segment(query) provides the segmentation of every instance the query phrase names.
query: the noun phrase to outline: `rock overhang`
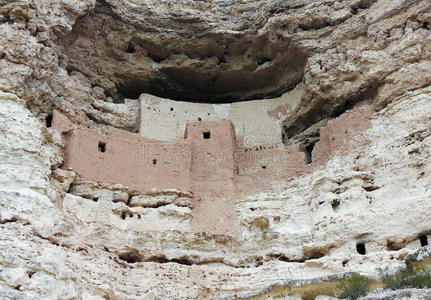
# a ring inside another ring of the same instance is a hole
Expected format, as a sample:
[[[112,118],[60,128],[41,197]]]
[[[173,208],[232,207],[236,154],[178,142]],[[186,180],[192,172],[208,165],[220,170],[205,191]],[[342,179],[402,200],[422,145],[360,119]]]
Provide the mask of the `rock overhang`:
[[[270,16],[267,5],[257,8],[257,2],[245,3],[249,11],[231,15],[221,9],[229,4],[227,1],[213,3],[206,13],[200,13],[203,3],[194,1],[170,2],[162,3],[156,8],[154,3],[122,1],[96,1],[95,10],[77,20],[72,31],[59,39],[59,45],[69,72],[78,71],[86,75],[95,86],[101,86],[107,94],[117,101],[127,98],[138,98],[141,93],[148,93],[171,99],[210,103],[227,103],[245,100],[276,97],[293,88],[302,80],[306,59],[306,53],[297,47],[294,40],[288,35],[264,30],[260,32],[259,27],[263,26]],[[157,19],[157,15],[163,15],[163,9],[169,9],[170,19]],[[208,19],[219,17],[220,13],[225,16],[211,24],[207,24]],[[229,23],[230,30],[220,30],[219,25]],[[257,20],[251,20],[251,16],[257,17]]]

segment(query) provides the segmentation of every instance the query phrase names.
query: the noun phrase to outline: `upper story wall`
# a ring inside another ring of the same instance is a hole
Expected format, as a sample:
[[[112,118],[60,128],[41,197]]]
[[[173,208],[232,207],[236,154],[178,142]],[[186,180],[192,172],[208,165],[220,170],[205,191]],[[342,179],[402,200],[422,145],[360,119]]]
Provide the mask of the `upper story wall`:
[[[140,134],[145,137],[158,140],[174,142],[183,137],[188,123],[202,121],[207,121],[230,120],[234,125],[236,136],[243,140],[246,146],[252,146],[282,143],[282,123],[289,108],[289,104],[293,103],[296,98],[295,93],[290,93],[278,98],[251,101],[239,102],[228,104],[214,104],[196,103],[177,101],[161,98],[146,94],[141,95],[139,99],[140,103]]]

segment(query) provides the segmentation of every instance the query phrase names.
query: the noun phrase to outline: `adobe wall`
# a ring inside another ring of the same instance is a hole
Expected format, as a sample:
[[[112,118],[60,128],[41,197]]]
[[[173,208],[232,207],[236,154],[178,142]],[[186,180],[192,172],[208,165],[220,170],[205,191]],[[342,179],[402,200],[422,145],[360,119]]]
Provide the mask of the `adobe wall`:
[[[146,94],[142,94],[139,99],[140,103],[140,134],[145,137],[158,140],[174,142],[183,137],[187,124],[192,122],[205,121],[230,120],[234,125],[236,136],[242,137],[247,146],[251,146],[271,144],[281,144],[282,140],[281,135],[282,122],[291,104],[300,98],[300,91],[293,91],[278,98],[261,100],[238,102],[227,104],[215,104],[195,103],[169,100]]]
[[[191,145],[188,140],[183,140],[176,143],[168,143],[151,140],[125,131],[114,129],[106,136],[95,131],[81,128],[74,126],[63,116],[59,112],[54,112],[53,119],[53,128],[61,132],[65,142],[65,162],[64,167],[71,169],[84,178],[88,180],[110,184],[122,184],[139,191],[144,192],[152,188],[161,189],[175,189],[187,191],[191,189],[190,172],[190,161]],[[105,152],[101,152],[99,144],[104,144]]]
[[[197,231],[223,232],[225,234],[234,235],[238,230],[236,222],[236,193],[234,179],[237,175],[237,165],[234,159],[235,143],[235,133],[233,125],[231,121],[203,121],[188,124],[186,130],[186,139],[191,141],[192,149],[191,174],[192,188],[196,200],[191,225]]]
[[[248,148],[238,148],[235,154],[236,160],[238,164],[238,192],[244,196],[266,190],[270,190],[275,183],[281,182],[300,175],[309,167],[306,162],[305,155],[298,145],[288,147],[282,146],[268,146]]]
[[[374,111],[374,107],[367,105],[363,105],[348,111],[335,119],[329,121],[325,127],[320,129],[320,140],[315,146],[312,154],[313,166],[325,164],[330,158],[336,154],[342,155],[348,153],[351,147],[354,147],[355,143],[355,139],[358,135],[371,127],[370,119]]]
[[[300,144],[287,147],[278,144],[243,147],[243,140],[236,135],[234,124],[230,121],[205,121],[189,123],[179,139],[174,142],[162,142],[125,131],[114,129],[106,136],[95,131],[77,127],[59,112],[54,112],[53,127],[62,133],[65,143],[65,167],[72,169],[87,180],[111,184],[119,183],[144,192],[152,188],[161,189],[175,189],[194,192],[197,198],[208,199],[232,199],[240,195],[244,196],[271,189],[276,184],[301,175],[324,164],[334,155],[346,153],[354,144],[355,137],[371,126],[370,117],[373,112],[373,107],[363,106],[351,110],[336,119],[329,121],[326,127],[320,129],[320,141],[316,144],[312,153],[312,162],[308,165],[305,154]],[[105,146],[104,153],[99,148],[100,143]],[[205,138],[205,132],[211,135]]]
[[[235,143],[235,136],[233,124],[229,121],[208,121],[206,122],[200,122],[188,123],[186,131],[186,139],[191,142],[192,159],[191,164],[191,174],[193,191],[203,193],[207,196],[212,197],[219,197],[233,192],[232,181],[237,172],[236,163],[234,159]]]

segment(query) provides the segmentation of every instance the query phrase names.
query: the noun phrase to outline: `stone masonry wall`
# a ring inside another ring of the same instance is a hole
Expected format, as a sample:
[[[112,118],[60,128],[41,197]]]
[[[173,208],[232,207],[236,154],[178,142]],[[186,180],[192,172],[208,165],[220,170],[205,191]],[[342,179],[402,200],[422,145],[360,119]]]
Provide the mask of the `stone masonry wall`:
[[[242,137],[248,146],[264,145],[269,144],[281,144],[282,140],[282,123],[289,110],[289,104],[294,102],[297,96],[294,92],[293,95],[285,95],[279,98],[251,101],[239,102],[223,104],[217,104],[195,103],[166,99],[146,94],[142,94],[139,99],[141,108],[140,115],[140,122],[139,131],[142,136],[149,138],[173,142],[183,137],[187,124],[191,122],[206,121],[231,120],[235,127],[235,132],[238,137]]]
[[[234,124],[230,121],[206,121],[189,123],[182,138],[174,142],[164,142],[151,139],[119,129],[113,129],[106,136],[96,131],[77,127],[59,112],[54,112],[53,127],[61,132],[65,143],[65,167],[73,170],[87,180],[110,184],[119,183],[142,192],[152,189],[175,189],[194,192],[197,197],[208,199],[223,198],[235,198],[239,195],[247,195],[270,189],[278,182],[291,179],[322,165],[333,156],[348,150],[357,134],[369,128],[371,115],[374,110],[369,106],[362,106],[349,111],[328,123],[326,127],[320,129],[320,140],[308,155],[301,145],[286,146],[278,145],[265,145],[246,148],[244,139],[236,137]],[[308,162],[307,155],[312,156]]]

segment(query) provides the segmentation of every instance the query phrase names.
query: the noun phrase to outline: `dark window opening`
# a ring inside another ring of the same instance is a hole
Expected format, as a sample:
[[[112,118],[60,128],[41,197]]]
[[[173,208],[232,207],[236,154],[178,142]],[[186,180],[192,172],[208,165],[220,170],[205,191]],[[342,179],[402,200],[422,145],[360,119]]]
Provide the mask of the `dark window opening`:
[[[98,146],[99,152],[105,153],[106,151],[106,143],[101,142],[100,141]]]
[[[53,116],[50,112],[46,117],[45,119],[46,121],[46,127],[48,128],[52,127],[52,124]]]
[[[418,238],[420,239],[421,247],[427,246],[428,244],[428,240],[426,235],[422,235]]]
[[[266,169],[266,166],[262,166],[261,165],[262,169]]]
[[[211,133],[209,132],[204,132],[203,134],[203,138],[206,139],[210,139],[211,137]]]
[[[136,52],[135,46],[131,43],[129,43],[126,52],[132,54]]]
[[[199,116],[198,121],[202,121],[202,117],[201,119]]]
[[[366,250],[365,243],[357,243],[356,245],[356,249],[358,253],[358,254],[363,255],[367,254],[366,253]]]
[[[157,160],[155,159],[153,159],[152,164],[155,165],[157,164]]]
[[[170,111],[174,111],[174,107],[173,109],[171,106]]]
[[[313,163],[312,162],[312,152],[314,148],[316,142],[313,142],[303,148],[303,151],[305,154],[306,163],[309,164]]]
[[[331,202],[332,209],[334,209],[334,210],[338,208],[340,204],[340,199],[333,199]]]

